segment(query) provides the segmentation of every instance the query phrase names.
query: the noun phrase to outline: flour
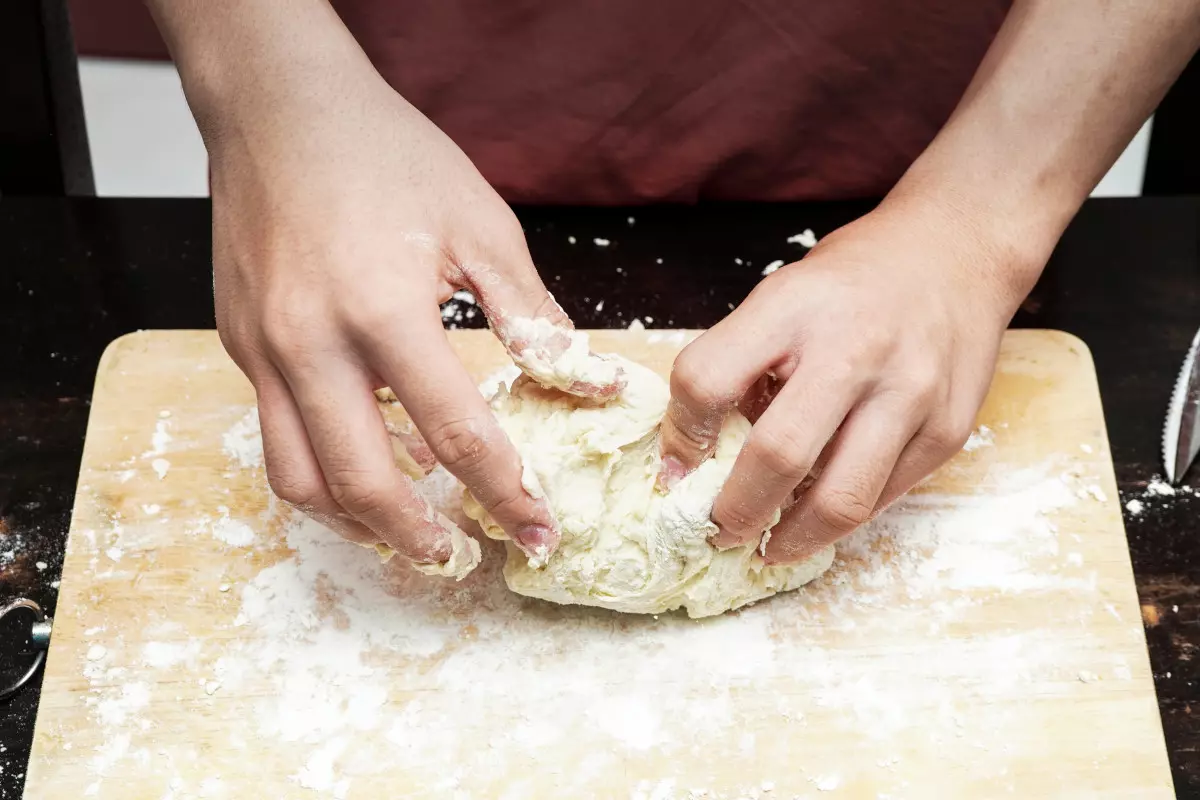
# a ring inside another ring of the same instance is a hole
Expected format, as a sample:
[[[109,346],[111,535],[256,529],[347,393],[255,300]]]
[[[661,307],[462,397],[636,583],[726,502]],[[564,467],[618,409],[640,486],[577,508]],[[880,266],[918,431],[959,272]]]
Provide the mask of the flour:
[[[349,797],[392,777],[414,782],[403,790],[432,797],[501,797],[500,776],[518,776],[507,797],[589,797],[604,774],[614,796],[665,799],[857,795],[865,783],[878,795],[915,796],[904,780],[909,749],[935,740],[945,767],[993,778],[999,794],[1010,784],[1000,770],[1038,756],[1018,733],[1017,710],[1032,690],[1083,697],[1134,677],[1134,668],[1098,645],[1116,610],[1106,603],[1091,565],[1081,561],[1073,513],[1095,500],[1085,488],[1095,477],[1072,473],[1065,455],[1020,468],[1002,462],[1003,448],[981,446],[943,468],[954,479],[968,478],[977,493],[945,495],[927,487],[904,499],[840,545],[833,569],[801,591],[758,603],[730,615],[693,622],[676,615],[624,617],[593,609],[559,607],[515,596],[503,584],[501,548],[489,541],[482,566],[460,583],[424,578],[398,558],[387,564],[282,504],[269,503],[257,460],[224,450],[235,472],[263,492],[260,508],[223,511],[192,526],[196,535],[250,542],[256,550],[230,561],[245,573],[213,572],[203,603],[226,635],[194,643],[183,628],[145,627],[146,642],[130,648],[101,626],[91,627],[79,665],[88,684],[88,711],[105,738],[86,765],[95,781],[116,780],[162,749],[153,764],[190,763],[186,746],[157,742],[146,711],[166,701],[207,713],[237,713],[246,729],[214,745],[238,751],[252,741],[268,778],[276,769],[292,785],[275,796]],[[433,505],[467,524],[456,508],[462,487],[440,467],[417,485]],[[853,771],[828,753],[795,750],[804,730],[854,737]],[[132,560],[134,528],[154,522],[135,516],[123,541],[107,540],[108,530],[81,532],[75,545],[99,556],[114,546]],[[995,625],[993,602],[1014,595],[1033,608],[1053,609],[1020,625]],[[196,797],[200,780],[169,780],[155,797]],[[722,779],[702,766],[717,760],[737,762],[738,777]],[[1050,615],[1072,619],[1071,640],[1043,622]],[[141,673],[127,696],[130,663],[160,671],[156,681]],[[252,451],[257,420],[239,432],[241,446]],[[849,651],[887,653],[886,659],[846,657]],[[511,368],[490,378],[491,385],[512,380]],[[661,772],[630,770],[652,759]]]
[[[542,385],[578,394],[582,387],[591,387],[592,391],[617,384],[621,376],[619,368],[613,361],[592,353],[586,333],[559,327],[544,318],[512,317],[505,322],[505,334],[514,343],[513,358],[523,371],[538,380]]]
[[[1121,492],[1126,497],[1125,508],[1131,518],[1135,518],[1170,507],[1177,503],[1191,503],[1200,493],[1197,489],[1186,484],[1175,486],[1156,475],[1151,478],[1140,492]]]
[[[244,469],[261,468],[264,464],[264,458],[258,407],[251,407],[243,417],[226,431],[222,437],[222,448],[224,453],[239,466]]]
[[[972,432],[962,449],[966,452],[972,452],[982,447],[989,447],[994,445],[995,439],[995,432],[986,425],[980,425],[979,428]]]
[[[171,423],[165,418],[160,418],[156,424],[155,430],[151,438],[151,448],[142,455],[146,456],[161,455],[167,451],[168,445],[172,442],[173,438],[168,432],[168,428]]]
[[[773,273],[785,265],[785,261],[781,260],[774,260],[766,265],[763,269],[761,273],[762,276],[767,276]]]
[[[154,669],[167,669],[190,663],[194,663],[200,652],[200,645],[199,641],[174,642],[148,641],[143,647],[141,657],[141,663]]]
[[[217,508],[221,516],[212,525],[211,531],[214,538],[232,547],[247,547],[253,545],[257,538],[253,529],[245,522],[230,518],[229,509],[222,506]]]
[[[813,249],[816,245],[818,240],[814,232],[810,229],[806,229],[800,233],[789,237],[785,240],[790,244],[798,244],[808,249]]]
[[[1156,476],[1148,484],[1146,488],[1146,493],[1152,496],[1175,496],[1177,492],[1176,488],[1170,484]]]
[[[124,724],[128,717],[144,708],[148,704],[150,697],[149,686],[143,682],[130,682],[121,686],[119,694],[102,700],[97,704],[97,713],[100,723],[106,726],[115,726]]]
[[[172,464],[167,459],[161,458],[154,458],[151,463],[151,467],[158,477],[159,480],[163,480],[167,474]]]

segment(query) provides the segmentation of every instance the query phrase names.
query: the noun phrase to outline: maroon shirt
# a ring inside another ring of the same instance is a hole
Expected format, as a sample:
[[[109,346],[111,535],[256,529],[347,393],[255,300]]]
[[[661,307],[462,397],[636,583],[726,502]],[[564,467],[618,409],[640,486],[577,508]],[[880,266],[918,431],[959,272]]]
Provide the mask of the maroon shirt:
[[[966,87],[1008,10],[1009,0],[739,0],[439,0],[433,3],[392,0],[334,0],[334,5],[382,74],[397,90],[447,133],[509,202],[606,204],[703,200],[783,200],[880,196],[888,190],[943,125]]]
[[[484,174],[509,201],[613,204],[670,200],[777,200],[879,196],[890,188],[941,127],[956,104],[1005,16],[1011,0],[504,0],[332,0],[384,77],[464,148]],[[81,53],[154,56],[165,53],[140,0],[69,0]]]

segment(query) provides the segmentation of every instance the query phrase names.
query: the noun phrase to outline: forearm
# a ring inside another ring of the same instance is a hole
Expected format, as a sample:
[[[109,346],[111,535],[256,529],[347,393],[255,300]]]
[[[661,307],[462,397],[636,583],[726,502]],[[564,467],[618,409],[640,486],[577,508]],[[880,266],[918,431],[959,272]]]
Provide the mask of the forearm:
[[[936,197],[965,220],[972,219],[989,228],[986,235],[1013,248],[1015,259],[1037,270],[1078,208],[1154,108],[1200,44],[1200,0],[1017,0],[952,118],[893,191],[896,195]]]
[[[364,80],[380,80],[363,52],[326,0],[146,0],[177,64],[189,103],[205,138],[217,136],[221,128],[239,118],[265,114],[283,105],[309,105],[317,114],[327,94],[340,92],[339,87],[361,86]]]

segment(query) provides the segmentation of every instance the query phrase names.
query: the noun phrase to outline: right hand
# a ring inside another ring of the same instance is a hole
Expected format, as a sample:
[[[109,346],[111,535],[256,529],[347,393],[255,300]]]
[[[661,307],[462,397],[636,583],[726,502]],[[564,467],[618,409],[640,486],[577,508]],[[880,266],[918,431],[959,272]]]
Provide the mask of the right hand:
[[[472,291],[510,353],[529,349],[553,356],[572,325],[547,291],[533,266],[517,218],[451,140],[372,73],[275,98],[204,131],[211,158],[214,279],[217,326],[227,351],[252,382],[257,394],[268,478],[274,493],[350,539],[363,543],[383,542],[417,563],[442,563],[450,554],[449,521],[434,512],[395,463],[389,438],[372,390],[391,386],[434,456],[462,483],[526,552],[554,548],[559,536],[549,507],[522,488],[520,459],[445,337],[438,307],[459,287]],[[506,321],[516,317],[545,318],[556,327],[543,341],[512,341]],[[576,385],[568,389],[580,394],[610,394],[614,386]]]

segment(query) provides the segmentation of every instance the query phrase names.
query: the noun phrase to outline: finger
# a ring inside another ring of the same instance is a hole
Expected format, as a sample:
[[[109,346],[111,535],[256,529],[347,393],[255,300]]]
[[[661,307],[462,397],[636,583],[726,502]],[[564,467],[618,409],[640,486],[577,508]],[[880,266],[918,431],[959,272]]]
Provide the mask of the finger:
[[[828,460],[820,476],[807,491],[802,494],[771,531],[765,545],[764,556],[767,563],[790,563],[815,555],[821,549],[854,530],[869,519],[901,453],[919,426],[921,410],[916,403],[900,400],[895,396],[876,396],[858,407],[846,420],[836,438],[830,443]]]
[[[617,364],[591,352],[586,334],[575,331],[569,318],[545,287],[532,262],[518,224],[515,231],[502,232],[474,248],[479,258],[463,259],[459,266],[461,282],[473,291],[493,330],[520,368],[540,383],[576,395],[602,399],[614,396],[623,386],[623,376]]]
[[[768,372],[760,377],[745,394],[738,403],[738,409],[752,424],[756,422],[766,410],[782,388],[782,384],[774,374]]]
[[[663,465],[660,483],[666,488],[698,466],[712,454],[722,425],[729,412],[776,362],[780,350],[761,346],[777,337],[769,337],[763,316],[732,314],[683,349],[675,360],[670,377],[671,398],[660,431],[660,443]]]
[[[410,418],[391,389],[386,387],[374,391],[388,433],[391,438],[397,465],[411,478],[420,479],[433,470],[438,464],[431,449],[418,430],[414,427]]]
[[[942,428],[931,421],[919,431],[907,445],[897,461],[896,467],[881,493],[871,516],[876,516],[958,453],[965,443],[970,432],[970,426],[955,428]]]
[[[292,357],[279,362],[290,387],[330,495],[341,508],[395,550],[417,563],[442,563],[451,556],[451,533],[395,464],[393,451],[364,371],[336,354],[302,357]]]
[[[374,329],[365,330],[365,343],[382,375],[387,379],[430,446],[437,460],[463,483],[477,501],[531,558],[541,561],[557,548],[559,533],[549,508],[538,487],[524,485],[521,459],[490,410],[471,377],[462,366],[441,329],[434,306],[426,319],[415,320],[407,336]]]
[[[379,541],[379,537],[339,507],[330,494],[319,465],[308,440],[308,435],[286,382],[273,368],[263,368],[254,381],[258,400],[260,426],[269,485],[276,496],[352,542],[368,545]]]
[[[858,401],[866,387],[844,367],[813,363],[802,365],[789,379],[752,429],[715,503],[712,518],[721,531],[713,540],[718,547],[730,547],[757,540],[796,488],[807,476],[849,411]]]

